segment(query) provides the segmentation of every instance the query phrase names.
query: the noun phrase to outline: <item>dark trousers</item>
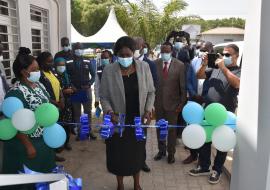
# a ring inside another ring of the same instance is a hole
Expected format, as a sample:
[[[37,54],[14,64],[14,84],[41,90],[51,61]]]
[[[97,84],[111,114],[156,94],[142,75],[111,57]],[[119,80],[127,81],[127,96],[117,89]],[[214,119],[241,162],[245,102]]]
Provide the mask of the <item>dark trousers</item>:
[[[199,164],[202,168],[204,170],[209,170],[209,168],[211,164],[211,144],[213,143],[209,142],[211,143],[206,143],[200,148],[199,153]],[[217,152],[212,169],[218,172],[219,174],[222,173],[222,168],[225,162],[227,154],[227,152],[222,152],[217,150]]]
[[[65,131],[67,136],[66,139],[65,145],[67,145],[69,143],[71,130],[71,126],[70,126],[67,124],[66,123],[63,127]]]
[[[165,153],[167,149],[168,154],[173,155],[175,154],[176,150],[175,148],[176,144],[177,133],[176,128],[170,128],[168,129],[167,146],[166,144],[166,140],[164,141],[160,141],[160,131],[158,127],[156,131],[157,133],[158,146],[159,152]],[[156,110],[156,115],[157,121],[161,119],[164,119],[168,121],[169,125],[176,125],[177,123],[177,119],[178,115],[179,114],[174,111]]]

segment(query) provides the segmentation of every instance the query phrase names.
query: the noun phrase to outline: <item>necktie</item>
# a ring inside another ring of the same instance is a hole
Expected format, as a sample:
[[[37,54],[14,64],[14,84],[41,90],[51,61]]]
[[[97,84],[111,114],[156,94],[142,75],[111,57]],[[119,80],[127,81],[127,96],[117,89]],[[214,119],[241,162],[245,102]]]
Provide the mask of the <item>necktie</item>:
[[[166,79],[168,76],[168,62],[164,62],[163,75],[164,78]]]

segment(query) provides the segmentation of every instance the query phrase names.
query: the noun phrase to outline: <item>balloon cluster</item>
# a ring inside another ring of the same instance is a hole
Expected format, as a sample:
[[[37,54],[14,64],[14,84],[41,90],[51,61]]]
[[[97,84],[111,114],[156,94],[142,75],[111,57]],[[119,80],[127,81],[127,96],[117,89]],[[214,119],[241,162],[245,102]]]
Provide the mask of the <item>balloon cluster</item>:
[[[61,126],[56,123],[59,118],[59,112],[57,108],[53,104],[47,103],[42,104],[33,112],[32,110],[24,108],[23,104],[18,98],[14,97],[8,97],[3,101],[2,106],[2,110],[6,118],[0,121],[0,140],[9,140],[15,137],[18,131],[25,134],[30,135],[36,132],[37,128],[40,126],[44,128],[43,135],[44,142],[51,148],[58,148],[62,146],[66,140],[66,135],[65,131],[62,126]]]
[[[201,147],[206,143],[212,142],[215,148],[220,151],[226,152],[234,148],[236,144],[236,136],[234,131],[236,128],[236,116],[234,113],[227,111],[225,107],[221,104],[217,103],[213,103],[207,106],[205,111],[201,105],[195,102],[188,102],[186,106],[183,108],[182,115],[185,121],[189,124],[183,131],[182,135],[183,143],[188,147],[192,149],[197,149]]]

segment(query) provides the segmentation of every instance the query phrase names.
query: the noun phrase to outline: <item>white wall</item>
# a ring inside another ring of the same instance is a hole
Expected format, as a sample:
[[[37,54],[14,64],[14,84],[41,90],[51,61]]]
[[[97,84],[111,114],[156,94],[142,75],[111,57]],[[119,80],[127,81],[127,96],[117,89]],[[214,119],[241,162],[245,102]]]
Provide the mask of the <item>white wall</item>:
[[[208,41],[209,41],[216,45],[217,44],[227,42],[229,41],[223,41],[226,39],[232,39],[234,41],[243,41],[244,37],[244,35],[202,35],[201,38],[201,40]]]

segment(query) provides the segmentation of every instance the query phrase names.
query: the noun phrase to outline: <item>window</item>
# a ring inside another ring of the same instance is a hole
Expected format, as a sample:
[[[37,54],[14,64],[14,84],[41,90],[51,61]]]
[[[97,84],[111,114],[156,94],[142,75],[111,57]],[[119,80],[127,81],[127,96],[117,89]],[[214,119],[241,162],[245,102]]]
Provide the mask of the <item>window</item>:
[[[32,37],[32,52],[34,56],[36,56],[43,51],[49,51],[49,25],[48,10],[43,9],[35,6],[31,6],[30,12],[30,16],[32,23],[31,33]]]
[[[0,0],[0,41],[2,42],[3,46],[3,58],[4,60],[2,62],[4,66],[7,79],[11,79],[13,75],[12,70],[12,64],[14,60],[16,57],[19,47],[19,27],[18,18],[17,1],[15,0]]]
[[[224,42],[233,42],[233,39],[224,39]]]

